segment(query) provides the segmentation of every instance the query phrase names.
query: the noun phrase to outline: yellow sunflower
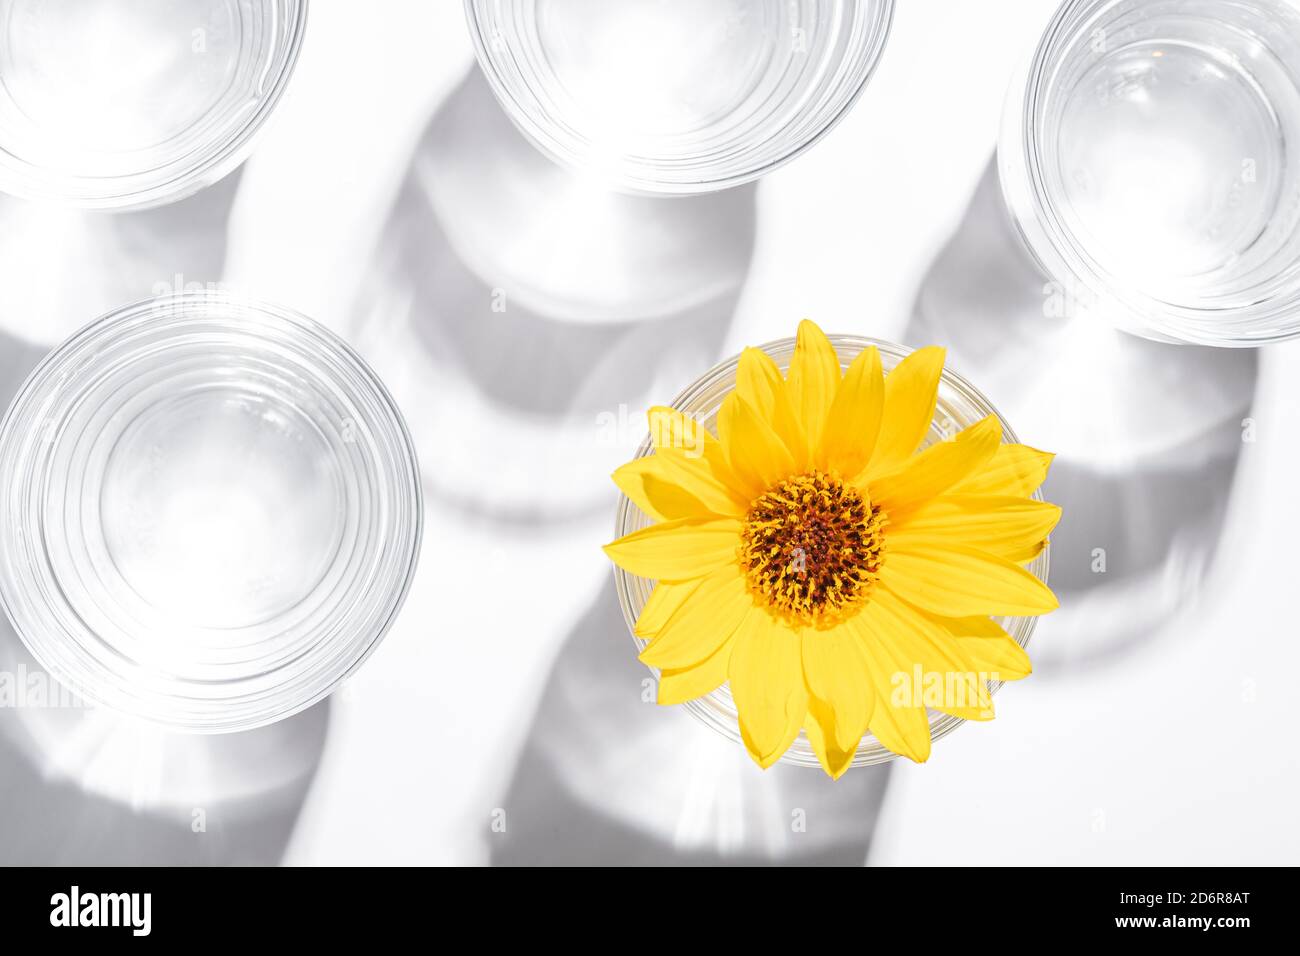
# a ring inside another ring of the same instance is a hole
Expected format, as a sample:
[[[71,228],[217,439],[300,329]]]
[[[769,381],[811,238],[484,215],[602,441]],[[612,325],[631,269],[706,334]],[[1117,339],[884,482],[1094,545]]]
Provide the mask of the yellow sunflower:
[[[1052,456],[1024,445],[1003,443],[1001,424],[992,414],[954,437],[920,450],[934,417],[945,351],[936,347],[917,349],[885,376],[877,348],[867,348],[843,372],[833,345],[814,323],[803,321],[787,376],[761,349],[748,348],[739,359],[736,386],[718,410],[716,437],[698,422],[668,407],[648,413],[656,453],[623,466],[613,476],[617,485],[654,523],[604,547],[621,569],[657,582],[635,625],[637,636],[649,642],[639,659],[661,671],[658,703],[675,704],[708,694],[729,680],[745,747],[764,769],[777,761],[803,729],[827,774],[841,776],[868,730],[886,748],[919,762],[928,758],[931,743],[927,707],[973,721],[993,717],[986,681],[1019,679],[1031,673],[1028,656],[991,617],[1041,615],[1059,606],[1050,589],[1024,567],[1042,551],[1061,509],[1030,497],[1046,476]]]

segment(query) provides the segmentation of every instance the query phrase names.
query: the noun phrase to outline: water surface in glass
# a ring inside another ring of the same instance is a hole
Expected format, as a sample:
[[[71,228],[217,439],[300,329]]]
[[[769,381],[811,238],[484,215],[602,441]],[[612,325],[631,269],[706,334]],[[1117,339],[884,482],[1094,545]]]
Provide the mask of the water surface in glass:
[[[242,629],[282,614],[303,600],[322,577],[343,537],[337,514],[346,507],[345,480],[328,437],[296,407],[258,389],[223,383],[166,399],[159,397],[130,422],[107,453],[99,497],[105,548],[112,565],[149,606],[212,628]]]
[[[276,308],[200,293],[153,300],[108,315],[69,340],[34,371],[11,407],[0,434],[0,600],[38,663],[91,702],[192,731],[247,729],[293,713],[327,693],[377,645],[402,603],[418,553],[422,516],[417,465],[403,422],[383,386],[345,344],[308,320]]]
[[[594,170],[637,191],[692,192],[750,180],[801,151],[843,115],[867,81],[882,52],[892,12],[892,0],[660,0],[651,4],[616,0],[467,0],[467,11],[485,72],[517,122],[545,149],[560,159]]]
[[[1300,301],[1300,158],[1300,12],[1292,0],[1068,0],[1047,31],[1030,68],[1021,115],[1008,119],[1018,127],[1004,152],[1024,151],[1024,160],[1004,156],[1004,184],[1015,191],[1023,174],[1029,199],[1011,202],[1019,218],[1039,220],[1025,228],[1031,243],[1052,271],[1076,274],[1099,295],[1115,297],[1159,334],[1215,344],[1243,344],[1291,333],[1288,317]]]
[[[306,0],[0,0],[0,188],[22,195],[104,206],[146,206],[190,192],[228,172],[280,93],[293,64],[305,19]]]

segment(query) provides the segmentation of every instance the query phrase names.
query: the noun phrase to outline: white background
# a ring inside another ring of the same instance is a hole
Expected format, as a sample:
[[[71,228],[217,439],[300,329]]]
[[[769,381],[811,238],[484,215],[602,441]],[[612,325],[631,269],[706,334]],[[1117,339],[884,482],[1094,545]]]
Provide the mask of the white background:
[[[1289,722],[1300,656],[1291,609],[1297,578],[1289,538],[1300,531],[1295,476],[1300,418],[1296,347],[1284,345],[1263,355],[1252,414],[1256,441],[1243,444],[1225,526],[1195,602],[1152,623],[1150,637],[1083,667],[1052,653],[1050,627],[1042,627],[1030,652],[1056,664],[1000,692],[996,722],[963,728],[937,745],[927,766],[894,766],[883,792],[845,778],[838,805],[814,772],[785,769],[766,777],[681,715],[646,707],[636,735],[601,737],[586,766],[553,760],[572,794],[559,808],[610,801],[598,814],[619,816],[645,843],[688,853],[703,849],[764,859],[799,858],[801,835],[789,836],[792,807],[835,805],[825,827],[810,810],[806,842],[821,845],[867,828],[870,863],[1294,863],[1300,856],[1296,811],[1300,758]],[[480,863],[539,810],[515,807],[538,706],[555,687],[551,668],[578,621],[611,589],[611,572],[598,547],[612,535],[613,488],[606,509],[541,527],[475,518],[432,497],[420,570],[404,614],[378,651],[331,705],[323,752],[284,853],[285,863]],[[961,222],[993,154],[1008,82],[1054,6],[1049,0],[1004,0],[994,5],[947,0],[901,0],[881,69],[849,117],[809,153],[763,180],[757,192],[756,246],[739,301],[715,358],[791,333],[799,317],[812,316],[827,330],[902,340],[926,274]],[[425,125],[473,63],[458,1],[384,0],[363,5],[317,0],[300,66],[272,127],[243,171],[231,217],[224,281],[346,329],[371,256]],[[1076,393],[1077,403],[1116,414],[1105,369],[1074,369],[1101,394]],[[1020,427],[1024,441],[1053,450],[1052,416],[1077,410],[1048,409]],[[455,459],[457,448],[420,448],[426,474]],[[676,785],[654,789],[676,770],[656,764],[666,753],[693,766]],[[634,654],[627,633],[612,625],[606,638],[619,654]],[[1000,401],[977,366],[959,369]],[[624,446],[602,452],[616,463],[640,437],[631,434]],[[556,818],[554,852],[574,837]],[[611,862],[612,848],[591,847],[587,859]],[[593,707],[584,718],[598,726],[606,716]],[[1111,447],[1108,469],[1127,467]],[[428,410],[405,407],[412,421]]]

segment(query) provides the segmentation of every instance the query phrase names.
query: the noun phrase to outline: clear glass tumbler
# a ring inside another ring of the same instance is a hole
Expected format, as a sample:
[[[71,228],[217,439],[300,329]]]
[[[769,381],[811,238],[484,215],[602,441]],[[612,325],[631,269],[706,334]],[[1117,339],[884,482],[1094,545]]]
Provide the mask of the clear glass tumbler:
[[[184,197],[228,174],[247,156],[255,137],[283,93],[299,52],[307,17],[307,0],[0,0],[0,191],[24,197],[95,208],[144,208]]]
[[[0,600],[24,644],[42,667],[85,700],[195,733],[246,730],[288,716],[327,695],[375,648],[399,611],[413,574],[421,540],[422,504],[415,452],[398,410],[377,378],[345,343],[302,315],[217,294],[194,293],[142,302],[98,319],[50,354],[21,387],[0,428]]]
[[[874,71],[885,46],[894,0],[661,0],[652,4],[626,0],[464,0],[480,65],[512,118],[537,145],[554,158],[592,172],[630,192],[693,193],[723,188],[755,179],[797,155],[828,131],[850,108]]]
[[[997,412],[985,397],[960,376],[945,367],[940,384],[937,408],[925,445],[938,441]],[[739,355],[707,372],[673,401],[672,406],[716,432],[716,416],[726,396],[735,388]],[[712,693],[682,705],[695,717],[740,745],[741,741],[735,706],[726,683]],[[894,344],[865,337],[830,335],[844,371],[863,349],[876,345],[886,374],[912,350]],[[631,632],[656,583],[615,567],[616,586],[627,627]],[[619,537],[650,525],[652,521],[624,496],[617,510],[615,537]],[[869,766],[893,759],[896,755],[867,733],[860,744],[852,766]],[[821,766],[803,731],[780,761],[808,767]],[[1028,645],[1038,618],[1016,618],[996,619],[1023,648]],[[791,337],[761,346],[784,372],[788,371],[796,343]],[[929,715],[932,739],[938,740],[966,721],[932,710]],[[1041,580],[1046,581],[1049,568],[1048,547],[1027,568]],[[1009,424],[1000,416],[1006,443],[1019,442]],[[654,453],[649,435],[638,450],[638,458]],[[646,642],[634,636],[638,649],[644,649]],[[995,693],[1002,684],[990,682],[990,692]]]
[[[1068,288],[1081,307],[1149,338],[1223,346],[1251,346],[1300,334],[1300,113],[1300,10],[1295,0],[1066,0],[1057,11],[1009,98],[998,158],[1007,202],[1027,243],[1043,267]]]

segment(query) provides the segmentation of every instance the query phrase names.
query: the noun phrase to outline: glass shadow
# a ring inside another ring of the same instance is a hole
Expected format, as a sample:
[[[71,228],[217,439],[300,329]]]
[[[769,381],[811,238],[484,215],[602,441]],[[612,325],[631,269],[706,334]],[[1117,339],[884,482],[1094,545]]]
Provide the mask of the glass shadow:
[[[0,194],[0,330],[41,345],[56,345],[85,324],[111,310],[151,296],[219,286],[226,260],[229,218],[241,178],[242,167],[219,182],[187,199],[154,209],[116,213],[32,203]]]
[[[819,770],[779,764],[763,772],[740,747],[699,723],[681,708],[654,704],[655,682],[650,672],[639,663],[611,582],[575,627],[546,682],[546,690],[502,807],[504,829],[489,830],[486,840],[494,865],[864,865],[890,774],[890,764],[852,770],[836,782]]]
[[[517,131],[475,67],[441,105],[418,144],[369,266],[348,336],[389,386],[406,414],[423,464],[426,492],[450,509],[520,525],[557,523],[609,507],[608,475],[646,434],[645,407],[669,398],[715,360],[749,267],[756,217],[753,186],[694,198],[664,199],[612,193],[549,161]]]
[[[1086,311],[1087,297],[1046,277],[1028,254],[1005,208],[995,158],[987,167],[960,226],[922,281],[905,338],[908,345],[944,344],[952,368],[978,382],[1026,443],[1058,453],[1043,494],[1065,510],[1051,543],[1051,582],[1062,608],[1040,622],[1034,641],[1035,662],[1046,668],[1103,663],[1127,647],[1160,635],[1163,625],[1206,592],[1243,443],[1253,440],[1252,405],[1259,370],[1255,351],[1158,343],[1117,331]]]

